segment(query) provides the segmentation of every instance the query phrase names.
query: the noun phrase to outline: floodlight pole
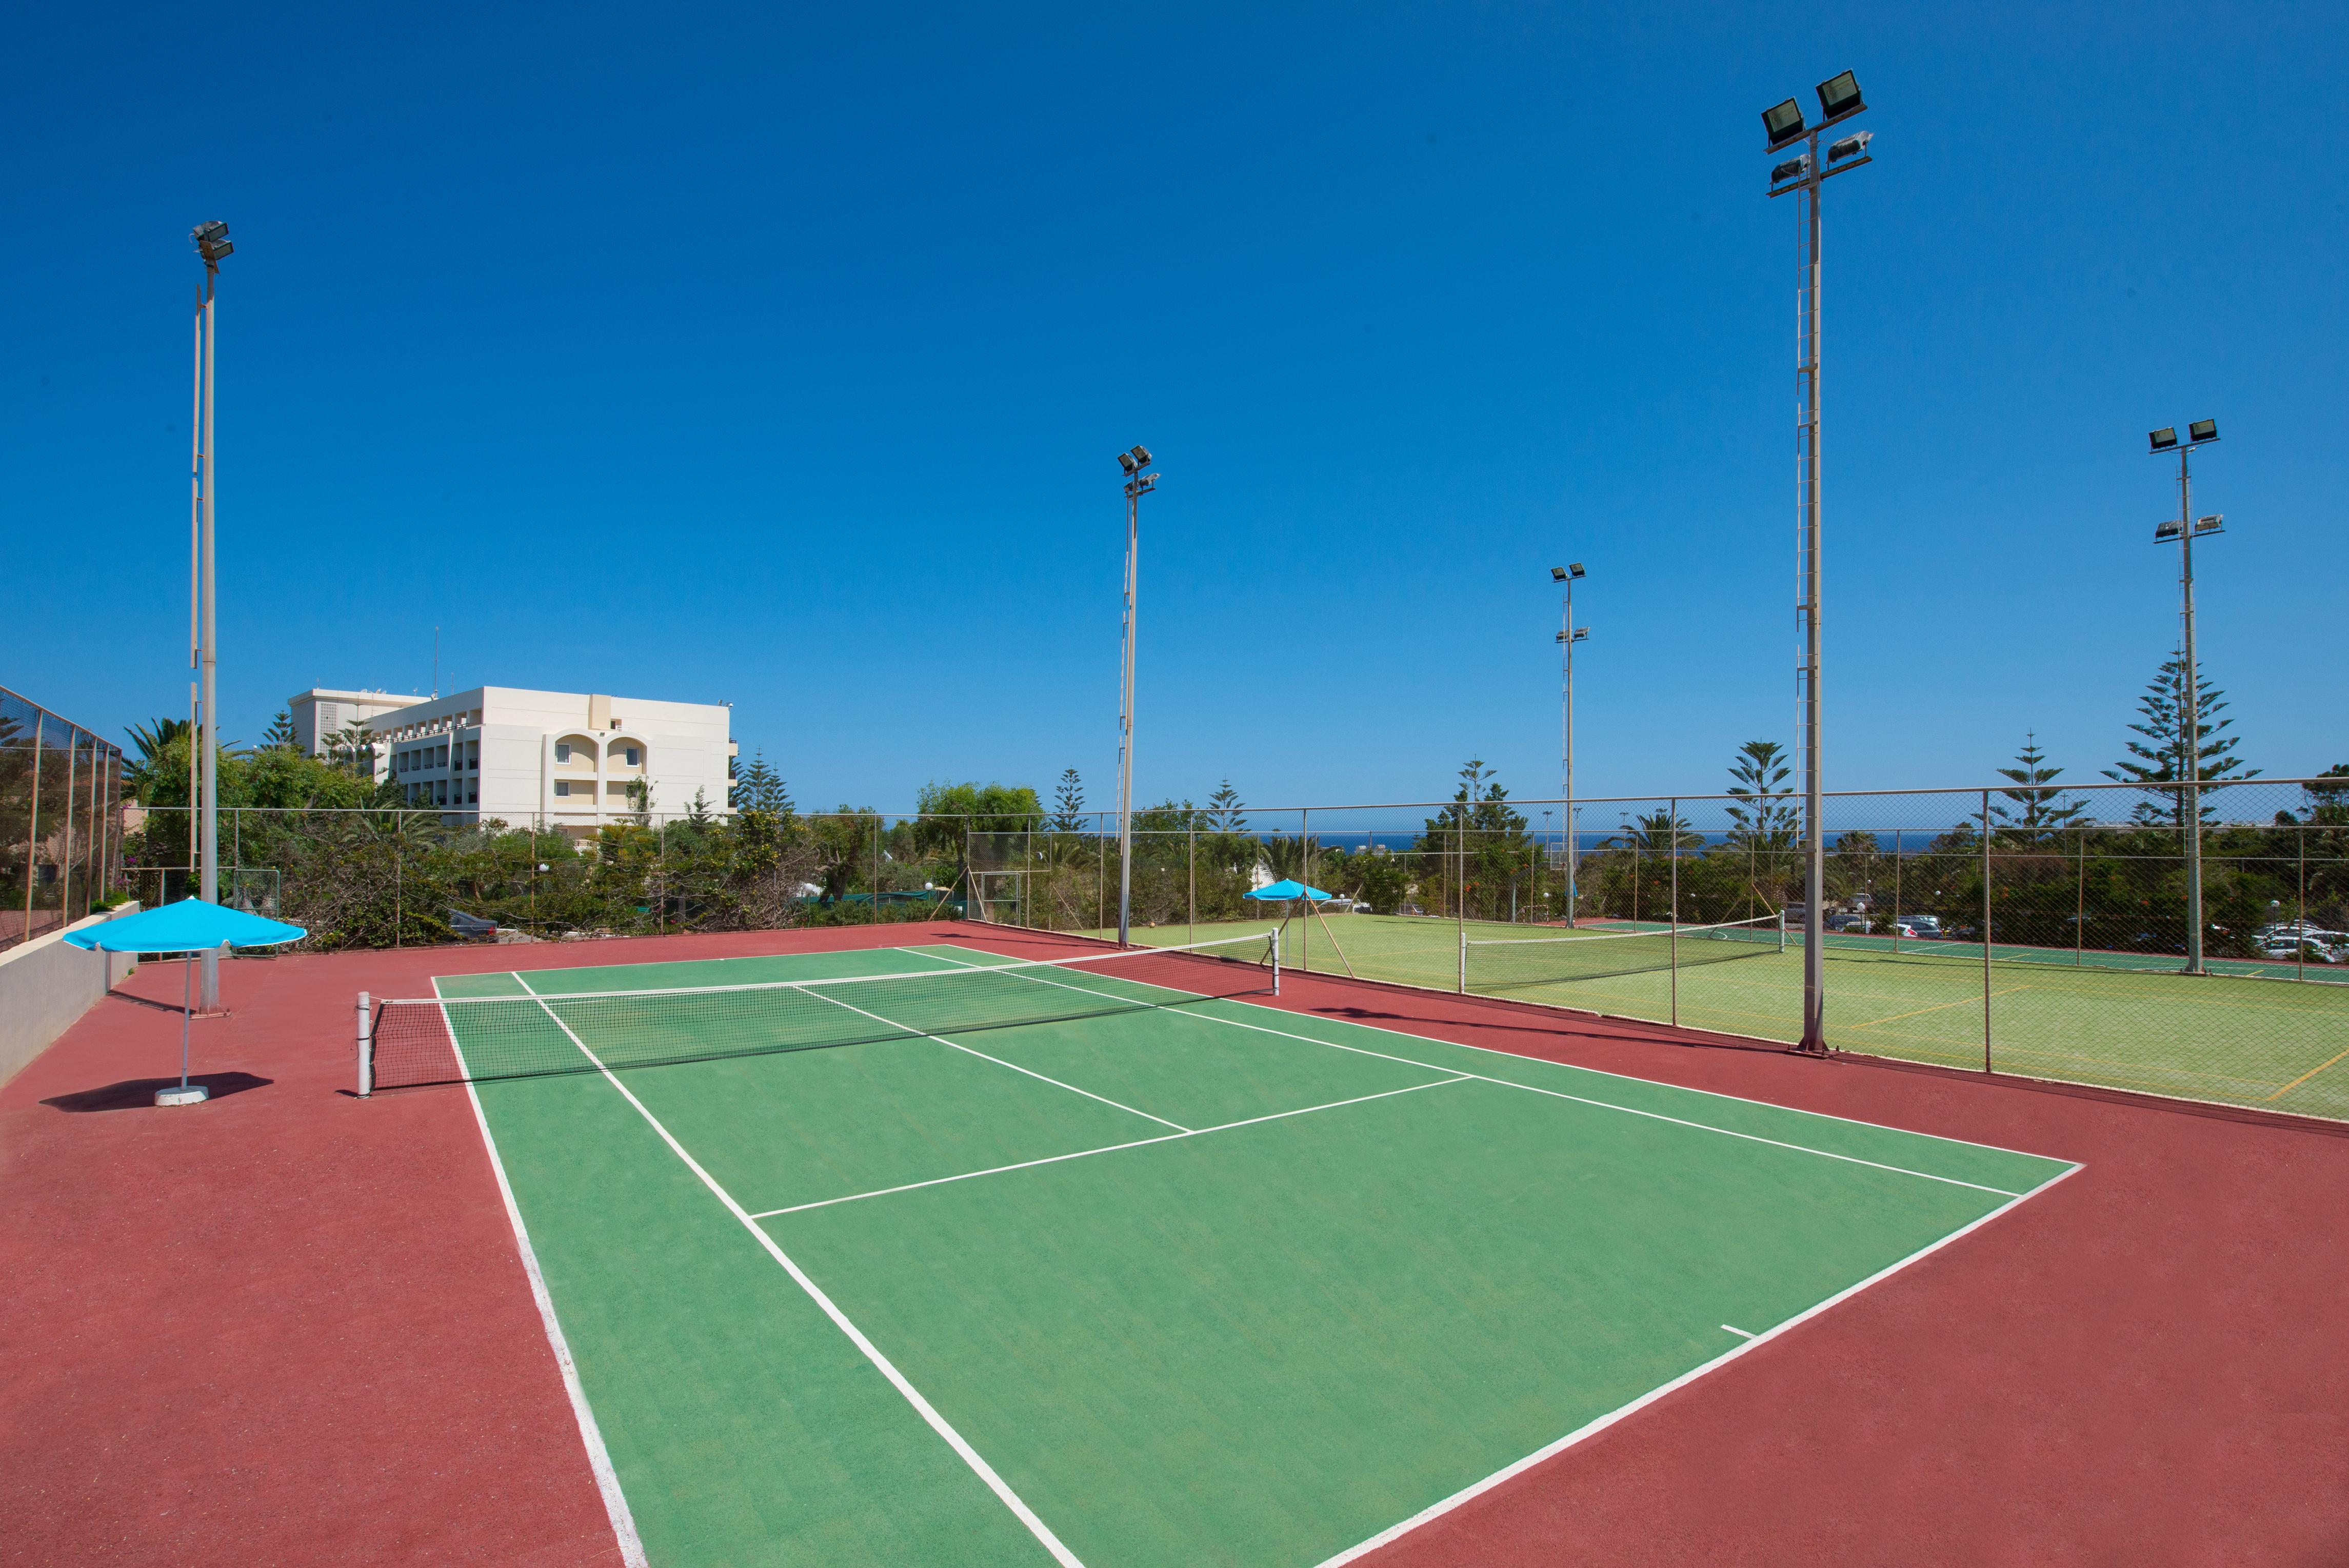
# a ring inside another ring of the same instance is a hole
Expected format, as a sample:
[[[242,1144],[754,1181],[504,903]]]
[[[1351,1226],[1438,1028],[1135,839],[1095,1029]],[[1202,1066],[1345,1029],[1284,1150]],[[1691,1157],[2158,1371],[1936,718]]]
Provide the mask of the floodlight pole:
[[[205,284],[200,305],[202,333],[202,434],[198,482],[201,492],[200,556],[200,734],[192,737],[201,755],[201,850],[199,895],[205,903],[218,903],[218,780],[217,670],[214,497],[214,369],[216,356],[215,294],[219,262],[207,254]],[[220,1011],[220,948],[204,949],[201,962],[200,1009],[211,1013]]]
[[[1829,131],[1866,110],[1860,102],[1803,133],[1806,153],[1800,176],[1769,190],[1769,196],[1797,193],[1804,249],[1798,292],[1798,386],[1802,400],[1797,422],[1798,554],[1801,595],[1797,616],[1804,633],[1804,659],[1799,669],[1805,797],[1804,1020],[1799,1051],[1824,1054],[1827,1049],[1824,1025],[1824,836],[1821,722],[1822,484],[1821,463],[1822,262],[1821,186],[1826,179],[1871,162],[1863,140],[1857,154],[1830,171],[1822,159],[1822,140]],[[1771,147],[1773,155],[1788,151],[1793,138]]]
[[[1122,949],[1129,943],[1131,887],[1133,759],[1138,560],[1138,505],[1140,497],[1153,489],[1158,475],[1142,472],[1149,459],[1138,447],[1143,462],[1134,464],[1130,459],[1123,490],[1127,502],[1127,526],[1123,588],[1123,636],[1120,736],[1119,832],[1121,863],[1118,942]]]
[[[1576,811],[1574,801],[1574,714],[1573,649],[1577,636],[1571,607],[1572,574],[1565,576],[1562,623],[1558,639],[1563,648],[1562,743],[1562,784],[1566,858],[1566,926],[1571,929],[1576,924],[1578,898],[1577,879]]]
[[[2203,888],[2199,784],[2199,686],[2192,543],[2196,529],[2190,492],[2190,452],[2202,442],[2188,440],[2178,447],[2180,507],[2182,657],[2179,753],[2184,785],[2182,820],[2187,876],[2187,951],[2184,973],[2198,975],[2207,973],[2204,956]]]

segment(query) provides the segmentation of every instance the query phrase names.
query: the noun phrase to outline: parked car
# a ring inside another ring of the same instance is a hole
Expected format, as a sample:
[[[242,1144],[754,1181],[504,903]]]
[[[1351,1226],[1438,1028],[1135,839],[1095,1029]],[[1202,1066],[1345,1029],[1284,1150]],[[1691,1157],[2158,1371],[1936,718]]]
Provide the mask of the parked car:
[[[1912,935],[1922,940],[1939,940],[1942,934],[1939,918],[1932,915],[1909,915],[1901,918],[1901,924],[1909,929],[1904,934]]]

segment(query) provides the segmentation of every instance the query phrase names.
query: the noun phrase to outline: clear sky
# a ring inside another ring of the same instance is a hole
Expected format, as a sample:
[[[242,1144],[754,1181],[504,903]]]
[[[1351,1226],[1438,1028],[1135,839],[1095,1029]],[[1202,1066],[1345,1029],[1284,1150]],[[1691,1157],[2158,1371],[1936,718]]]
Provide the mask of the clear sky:
[[[1784,7],[419,6],[27,9],[11,38],[9,308],[0,321],[8,581],[0,682],[105,731],[183,708],[191,223],[233,224],[221,295],[219,492],[223,724],[244,741],[307,685],[429,690],[436,621],[444,691],[481,682],[735,703],[735,736],[781,769],[802,805],[905,806],[926,779],[1050,783],[1073,764],[1098,805],[1113,793],[1123,508],[1113,453],[1145,441],[1165,478],[1144,506],[1138,795],[1203,798],[1225,778],[1259,805],[1440,797],[1472,754],[1522,796],[1555,792],[1559,736],[1552,563],[1586,561],[1577,779],[1581,794],[1715,790],[1737,742],[1794,737],[1794,204],[1766,202],[1759,109],[1848,66],[1866,89],[1877,161],[1826,192],[1829,787],[1979,784],[2032,732],[2079,778],[2119,755],[2136,696],[2177,638],[2176,554],[2148,537],[2176,504],[2174,468],[2145,454],[2147,428],[2215,416],[2225,439],[2198,462],[2196,509],[2230,518],[2201,558],[2202,649],[2253,763],[2278,777],[2349,760],[2343,605],[2348,11],[2337,5],[1828,8],[1798,28]]]

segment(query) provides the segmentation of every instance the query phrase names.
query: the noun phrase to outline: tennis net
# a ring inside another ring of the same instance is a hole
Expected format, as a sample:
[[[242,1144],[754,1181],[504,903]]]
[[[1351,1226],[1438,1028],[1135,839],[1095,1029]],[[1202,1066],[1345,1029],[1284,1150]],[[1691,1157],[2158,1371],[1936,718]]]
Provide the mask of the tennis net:
[[[1787,944],[1781,918],[1775,914],[1746,920],[1654,930],[1547,938],[1471,940],[1463,943],[1463,988],[1467,992],[1495,992],[1696,966],[1784,951]]]
[[[360,1044],[362,1090],[660,1064],[1017,1027],[1273,992],[1278,988],[1278,945],[1271,934],[1261,933],[1182,946],[1018,961],[975,950],[970,964],[891,974],[707,987],[564,992],[546,988],[560,973],[512,976],[511,994],[383,1000],[373,1008]]]

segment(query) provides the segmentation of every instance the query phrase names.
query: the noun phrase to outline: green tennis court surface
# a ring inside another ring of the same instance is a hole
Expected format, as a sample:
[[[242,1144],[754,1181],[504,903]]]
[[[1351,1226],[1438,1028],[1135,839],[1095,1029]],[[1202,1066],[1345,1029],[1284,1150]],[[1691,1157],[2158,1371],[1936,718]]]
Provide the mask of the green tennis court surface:
[[[1350,1551],[1928,1251],[2076,1168],[2062,1161],[1788,1110],[1148,984],[1117,967],[973,974],[1008,961],[947,946],[443,980],[444,997],[541,993],[543,1038],[579,1055],[587,1069],[474,1085],[586,1396],[651,1563],[1319,1564]],[[599,1073],[585,1058],[628,1050],[636,1023],[579,992],[936,971],[942,1019],[988,989],[1058,985],[1097,993],[1094,1016],[700,1060]]]
[[[2112,967],[2128,955],[2098,954],[2078,966],[2064,950],[2009,948],[1995,948],[1989,987],[1998,1071],[2324,1116],[2349,1116],[2349,983],[2294,983],[2240,975],[2185,976],[2168,970]],[[1826,950],[1828,1042],[1838,1049],[1969,1068],[1982,1066],[1984,975],[1980,944],[1921,942],[1896,953],[1877,943],[1831,940]],[[1351,914],[1288,929],[1282,960],[1291,967],[1452,991],[1458,985],[1458,930],[1452,921]],[[1682,1026],[1793,1043],[1803,1029],[1799,941],[1781,952],[1747,946],[1736,961],[1684,967],[1677,981],[1677,1022]],[[1675,1018],[1673,981],[1655,932],[1648,933],[1646,971],[1539,983],[1531,961],[1499,986],[1472,960],[1470,991],[1660,1023]],[[1259,920],[1134,930],[1133,941],[1174,944],[1268,930],[1275,922]],[[1469,921],[1471,941],[1510,941],[1564,934],[1557,929]],[[1584,934],[1607,941],[1619,928],[1603,927]]]

